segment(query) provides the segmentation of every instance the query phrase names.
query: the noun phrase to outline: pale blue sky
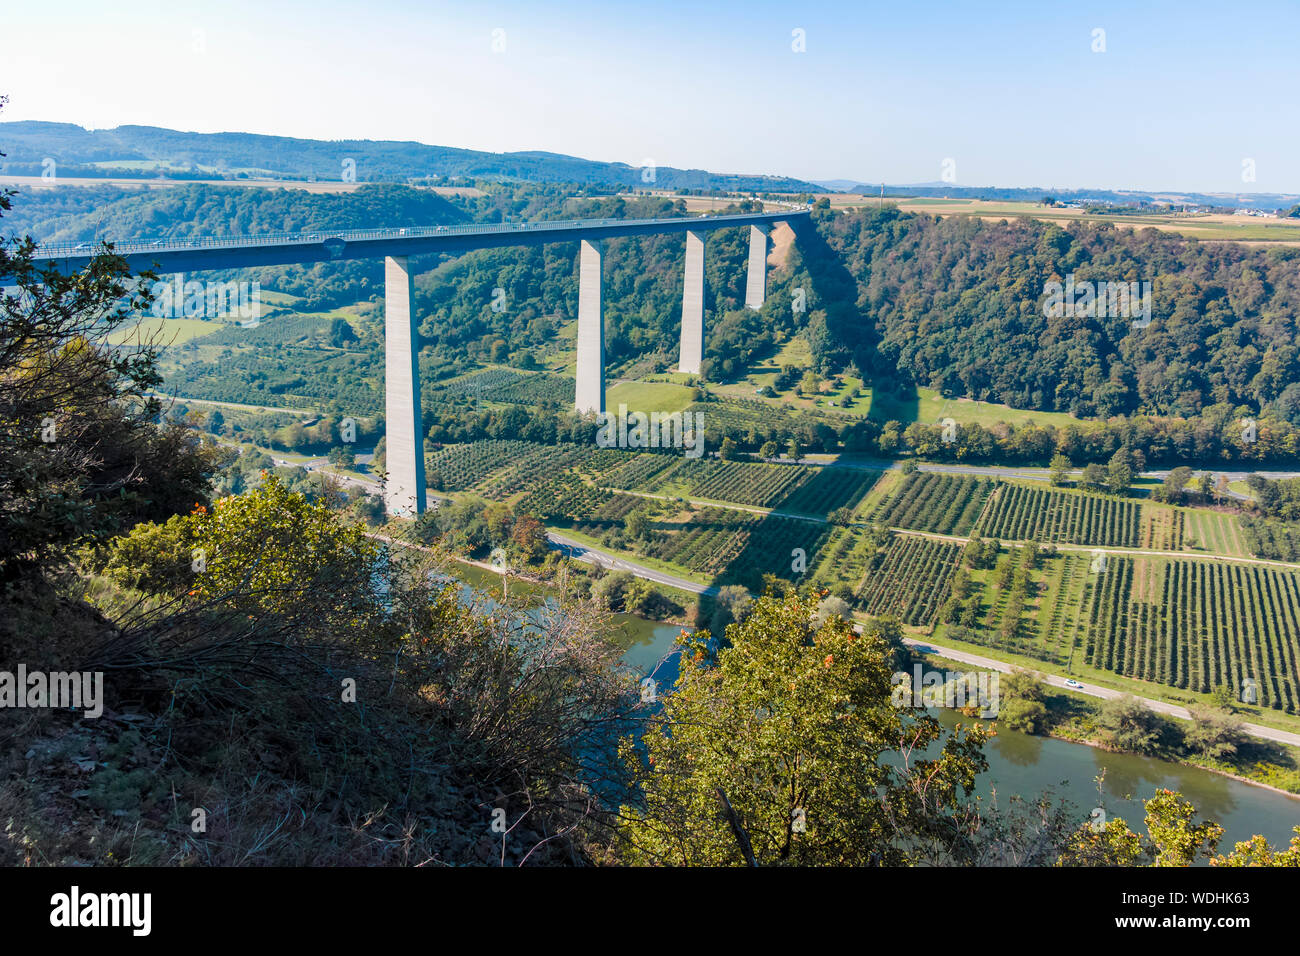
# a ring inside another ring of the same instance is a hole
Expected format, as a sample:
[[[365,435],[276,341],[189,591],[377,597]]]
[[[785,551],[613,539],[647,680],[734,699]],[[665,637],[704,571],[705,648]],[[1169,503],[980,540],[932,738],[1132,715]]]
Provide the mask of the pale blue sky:
[[[12,98],[2,118],[58,120],[98,128],[133,123],[209,132],[232,130],[321,138],[398,139],[497,151],[535,149],[630,163],[901,183],[939,180],[944,159],[952,159],[958,185],[976,185],[1300,192],[1300,2],[1120,2],[876,3],[438,3],[391,0],[294,2],[61,2],[8,9],[0,39],[0,90]],[[1105,30],[1105,52],[1093,52],[1095,29]],[[1255,182],[1242,181],[1245,159],[1254,160]],[[792,50],[794,30],[804,30],[805,52]]]

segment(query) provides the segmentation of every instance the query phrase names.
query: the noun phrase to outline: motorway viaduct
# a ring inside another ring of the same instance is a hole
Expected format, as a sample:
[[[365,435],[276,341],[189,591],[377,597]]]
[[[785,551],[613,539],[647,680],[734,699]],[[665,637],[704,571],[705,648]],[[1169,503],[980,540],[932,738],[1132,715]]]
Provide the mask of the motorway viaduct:
[[[704,243],[709,231],[750,226],[745,306],[758,310],[765,300],[768,234],[772,225],[809,216],[809,207],[786,203],[783,211],[665,219],[588,220],[398,228],[200,239],[134,240],[114,243],[113,252],[125,259],[133,274],[147,270],[164,274],[383,258],[385,263],[385,315],[386,505],[391,514],[410,515],[425,511],[425,472],[418,356],[419,337],[411,256],[464,253],[472,250],[566,242],[579,242],[579,288],[575,410],[581,414],[605,412],[604,329],[601,282],[602,242],[613,237],[685,233],[685,267],[679,363],[679,371],[699,374],[704,348]],[[34,256],[66,273],[84,269],[98,250],[93,242],[39,245]]]

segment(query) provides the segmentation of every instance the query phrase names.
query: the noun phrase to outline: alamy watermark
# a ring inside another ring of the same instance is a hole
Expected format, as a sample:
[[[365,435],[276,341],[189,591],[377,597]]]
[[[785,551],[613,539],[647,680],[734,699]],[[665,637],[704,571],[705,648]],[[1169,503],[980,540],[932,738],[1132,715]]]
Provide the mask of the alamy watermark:
[[[693,413],[673,412],[628,412],[627,404],[620,404],[618,412],[599,412],[596,417],[599,427],[596,438],[597,444],[603,448],[646,449],[651,448],[682,448],[687,458],[699,458],[704,452],[704,413],[700,410]]]
[[[260,282],[225,282],[193,280],[186,282],[182,273],[178,273],[169,281],[159,281],[153,284],[153,315],[162,318],[215,318],[223,316],[237,316],[244,327],[252,328],[258,324],[261,312]]]
[[[58,672],[28,671],[24,664],[19,664],[16,672],[0,671],[0,708],[42,708],[81,709],[85,718],[99,718],[103,712],[103,672]]]
[[[1151,322],[1152,283],[1148,280],[1137,282],[1086,281],[1076,282],[1074,274],[1068,273],[1064,283],[1054,280],[1045,282],[1043,312],[1046,317],[1059,318],[1064,316],[1102,318],[1132,318],[1134,328],[1146,328]]]
[[[892,678],[891,702],[898,708],[910,707],[917,708],[943,707],[955,710],[976,705],[980,710],[980,716],[990,720],[998,715],[1000,698],[999,687],[1000,675],[995,672],[972,672],[925,670],[919,662],[910,675],[905,671],[895,672]]]

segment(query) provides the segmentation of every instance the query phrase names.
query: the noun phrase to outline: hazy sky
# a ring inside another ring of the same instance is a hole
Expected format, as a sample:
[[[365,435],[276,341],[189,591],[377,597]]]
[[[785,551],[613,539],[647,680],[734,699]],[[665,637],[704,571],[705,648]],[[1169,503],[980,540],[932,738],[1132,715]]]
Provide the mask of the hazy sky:
[[[12,99],[0,118],[66,121],[89,127],[143,124],[206,132],[235,130],[318,138],[396,139],[495,151],[546,150],[595,159],[741,172],[903,183],[941,180],[946,159],[958,185],[1300,192],[1300,2],[974,2],[480,3],[446,4],[400,0],[217,3],[62,0],[9,7],[0,34],[0,90]],[[1242,178],[1246,160],[1253,160],[1254,182]]]

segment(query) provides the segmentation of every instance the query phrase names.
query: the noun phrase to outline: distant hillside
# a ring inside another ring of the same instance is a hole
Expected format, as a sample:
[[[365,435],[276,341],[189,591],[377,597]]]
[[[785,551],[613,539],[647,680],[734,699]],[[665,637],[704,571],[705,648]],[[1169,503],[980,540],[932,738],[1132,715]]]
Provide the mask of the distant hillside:
[[[893,197],[942,197],[999,201],[1038,201],[1049,195],[1061,201],[1083,202],[1092,201],[1121,205],[1160,202],[1207,207],[1226,207],[1265,210],[1285,210],[1300,200],[1298,194],[1246,193],[1195,193],[1092,189],[1065,190],[1040,187],[986,187],[958,186],[941,181],[903,185],[885,184],[885,195]],[[848,180],[832,180],[819,183],[836,191],[877,196],[881,183],[853,183]]]
[[[40,175],[45,159],[53,159],[60,174],[70,176],[166,175],[170,178],[279,178],[339,181],[352,174],[358,182],[470,179],[575,183],[602,187],[645,186],[641,168],[544,152],[493,153],[408,142],[356,140],[327,141],[243,133],[201,134],[139,125],[89,131],[73,124],[35,121],[0,123],[0,151],[7,154],[3,169],[11,175]],[[813,184],[790,178],[657,167],[653,187],[669,189],[710,189],[756,191],[817,191]]]

